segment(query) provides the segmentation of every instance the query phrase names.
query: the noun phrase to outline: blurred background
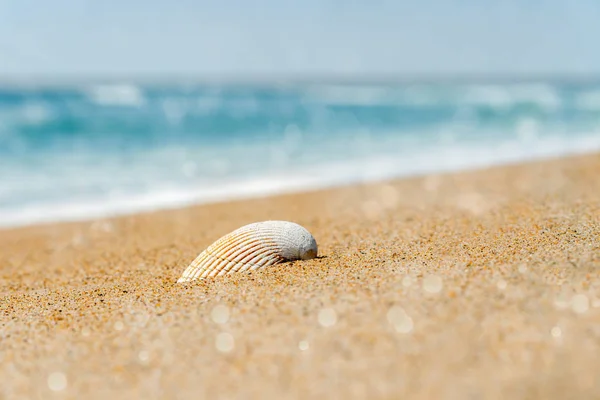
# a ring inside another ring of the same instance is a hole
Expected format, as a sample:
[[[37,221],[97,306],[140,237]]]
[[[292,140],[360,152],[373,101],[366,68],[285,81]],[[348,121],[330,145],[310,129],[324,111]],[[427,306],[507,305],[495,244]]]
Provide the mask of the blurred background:
[[[219,0],[140,1],[0,0],[0,226],[97,217],[218,200],[269,194],[439,171],[446,171],[600,150],[600,3],[593,0],[474,1],[326,0]]]

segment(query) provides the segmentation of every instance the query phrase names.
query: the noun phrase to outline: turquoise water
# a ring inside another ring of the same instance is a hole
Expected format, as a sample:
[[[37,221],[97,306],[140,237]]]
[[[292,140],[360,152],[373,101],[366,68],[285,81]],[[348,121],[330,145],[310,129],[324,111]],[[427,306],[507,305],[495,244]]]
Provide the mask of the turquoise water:
[[[456,170],[539,158],[600,150],[600,83],[497,83],[350,85],[304,84],[272,85],[137,85],[130,83],[104,85],[24,86],[0,87],[0,225],[5,226],[105,216],[235,198],[239,198],[439,171]]]

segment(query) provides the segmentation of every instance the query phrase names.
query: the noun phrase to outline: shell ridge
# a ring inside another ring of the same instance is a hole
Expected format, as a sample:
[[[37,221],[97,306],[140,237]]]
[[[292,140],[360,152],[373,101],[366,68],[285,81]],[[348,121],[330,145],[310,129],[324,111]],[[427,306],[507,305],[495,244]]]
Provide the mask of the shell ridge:
[[[189,278],[194,279],[196,272],[197,271],[201,269],[204,262],[208,255],[207,251],[203,251],[200,255],[198,255],[186,269],[182,275],[182,278]]]
[[[233,255],[237,256],[235,258],[229,257],[228,258],[228,254],[224,255],[209,253],[211,257],[217,258],[223,260],[230,262],[244,262],[248,257],[252,257],[258,254],[262,254],[277,248],[273,247],[261,247],[259,242],[258,245],[250,248],[238,249],[238,252]],[[241,257],[238,261],[237,259]]]
[[[211,254],[207,252],[207,258],[205,262],[199,269],[197,275],[200,275],[201,277],[205,277],[214,269],[216,264],[220,261],[219,260]]]
[[[260,248],[259,248],[255,251],[245,254],[245,257],[239,261],[238,262],[238,263],[243,264],[255,264],[254,260],[260,259],[270,255],[275,255],[281,257],[277,252],[269,252],[270,249]]]
[[[271,241],[263,241],[252,238],[239,243],[238,243],[230,248],[222,249],[226,251],[224,251],[222,257],[224,258],[228,258],[230,257],[234,259],[243,253],[253,249],[257,247],[267,247],[271,248],[276,249],[277,245]]]

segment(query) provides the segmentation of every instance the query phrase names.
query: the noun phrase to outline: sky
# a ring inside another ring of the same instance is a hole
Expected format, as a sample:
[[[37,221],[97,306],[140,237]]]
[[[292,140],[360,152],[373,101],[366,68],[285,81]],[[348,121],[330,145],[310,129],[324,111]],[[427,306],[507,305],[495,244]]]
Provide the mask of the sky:
[[[600,74],[600,0],[320,0],[0,0],[0,79],[21,76],[109,75],[281,76],[326,75],[355,75],[550,74]]]

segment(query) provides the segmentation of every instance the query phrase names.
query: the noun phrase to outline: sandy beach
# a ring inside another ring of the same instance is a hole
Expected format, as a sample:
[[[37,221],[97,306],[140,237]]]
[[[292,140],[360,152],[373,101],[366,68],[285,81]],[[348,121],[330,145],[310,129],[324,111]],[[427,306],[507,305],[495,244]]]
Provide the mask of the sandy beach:
[[[86,222],[53,224],[0,231],[0,398],[130,399],[134,398],[381,399],[600,399],[600,154],[464,172],[426,176],[381,183],[209,205]],[[260,271],[177,285],[176,281],[186,267],[208,244],[243,224],[268,219],[288,219],[309,228],[319,243],[319,259],[284,264]]]

